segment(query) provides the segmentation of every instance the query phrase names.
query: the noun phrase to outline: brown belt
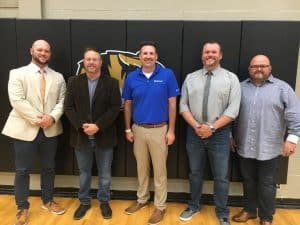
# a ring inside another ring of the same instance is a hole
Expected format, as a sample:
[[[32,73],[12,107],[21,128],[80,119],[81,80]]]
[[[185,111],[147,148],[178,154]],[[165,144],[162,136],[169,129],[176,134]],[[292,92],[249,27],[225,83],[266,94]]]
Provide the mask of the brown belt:
[[[140,126],[146,128],[156,128],[161,127],[167,125],[167,122],[161,122],[163,123],[155,124],[137,124],[135,125]]]

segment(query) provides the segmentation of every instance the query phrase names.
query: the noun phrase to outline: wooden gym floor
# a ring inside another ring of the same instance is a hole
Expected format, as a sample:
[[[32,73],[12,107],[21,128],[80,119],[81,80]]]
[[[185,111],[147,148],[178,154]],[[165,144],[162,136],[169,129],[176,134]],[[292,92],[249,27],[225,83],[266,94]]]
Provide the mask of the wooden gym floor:
[[[54,199],[66,209],[66,214],[58,216],[41,209],[41,201],[39,197],[30,197],[29,201],[31,205],[29,210],[30,214],[28,225],[108,225],[146,225],[149,218],[153,210],[153,204],[146,208],[132,215],[126,215],[123,210],[130,205],[133,201],[121,200],[112,200],[110,204],[113,211],[113,217],[109,220],[102,219],[99,208],[99,202],[95,199],[92,200],[92,208],[87,213],[85,217],[77,221],[72,219],[74,213],[80,202],[75,198],[56,198]],[[191,221],[183,222],[178,219],[180,212],[185,209],[186,205],[181,203],[168,202],[166,213],[164,218],[160,225],[219,225],[215,215],[213,206],[204,205],[200,213],[194,216]],[[14,225],[15,217],[16,209],[14,195],[0,195],[0,225]],[[300,225],[300,210],[296,209],[277,209],[272,225]],[[257,220],[250,220],[246,223],[236,223],[231,221],[231,225],[258,225],[260,220],[256,219]],[[241,209],[237,207],[230,207],[230,213],[231,217]]]

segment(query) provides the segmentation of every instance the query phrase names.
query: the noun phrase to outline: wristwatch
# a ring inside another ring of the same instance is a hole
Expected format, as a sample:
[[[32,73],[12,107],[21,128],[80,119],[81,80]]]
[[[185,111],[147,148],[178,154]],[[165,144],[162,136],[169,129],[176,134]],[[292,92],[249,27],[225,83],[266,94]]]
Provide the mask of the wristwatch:
[[[212,124],[208,123],[207,124],[211,130],[212,134],[213,133],[217,130],[215,128]]]

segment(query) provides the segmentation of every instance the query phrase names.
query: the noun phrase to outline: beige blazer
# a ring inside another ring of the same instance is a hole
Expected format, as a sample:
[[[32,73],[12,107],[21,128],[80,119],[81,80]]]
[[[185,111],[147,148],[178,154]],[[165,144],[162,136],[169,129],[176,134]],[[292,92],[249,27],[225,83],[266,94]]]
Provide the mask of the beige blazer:
[[[66,90],[66,86],[63,75],[49,68],[47,69],[44,108],[43,106],[40,92],[38,75],[34,70],[33,64],[28,64],[30,65],[11,70],[10,72],[8,84],[8,92],[10,103],[12,107],[12,110],[1,133],[13,138],[26,141],[30,141],[34,140],[38,133],[40,127],[35,124],[38,122],[38,116],[45,114],[49,114],[55,119],[55,123],[47,129],[43,131],[47,137],[55,137],[63,132],[60,118],[63,113],[63,104]]]

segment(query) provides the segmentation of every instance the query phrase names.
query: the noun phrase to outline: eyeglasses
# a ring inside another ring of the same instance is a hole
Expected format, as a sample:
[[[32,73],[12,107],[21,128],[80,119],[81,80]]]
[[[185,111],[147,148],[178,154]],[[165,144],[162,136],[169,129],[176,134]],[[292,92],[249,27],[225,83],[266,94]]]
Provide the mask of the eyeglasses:
[[[270,67],[270,65],[250,65],[249,67],[252,69],[256,69],[260,68],[264,69]]]

